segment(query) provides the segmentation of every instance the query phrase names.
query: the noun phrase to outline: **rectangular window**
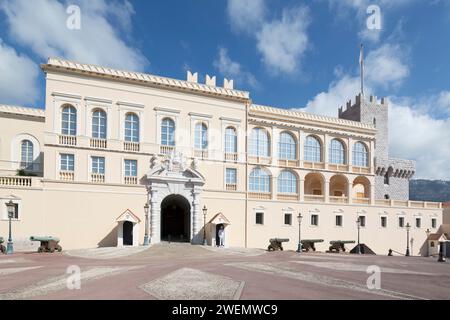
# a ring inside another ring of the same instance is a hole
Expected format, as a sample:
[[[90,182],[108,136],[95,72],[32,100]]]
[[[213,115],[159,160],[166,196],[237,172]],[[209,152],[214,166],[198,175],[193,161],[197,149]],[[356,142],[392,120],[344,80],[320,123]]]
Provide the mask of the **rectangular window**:
[[[72,154],[61,154],[60,157],[60,170],[63,171],[74,171],[74,155]]]
[[[137,177],[137,160],[126,160],[124,161],[125,169],[125,176],[128,177]]]
[[[336,215],[335,220],[336,226],[342,227],[343,223],[343,217],[340,215]]]
[[[437,222],[436,218],[432,218],[431,221],[431,226],[432,228],[436,228],[437,224]]]
[[[421,218],[417,218],[415,219],[416,223],[416,228],[421,228]]]
[[[92,158],[91,156],[91,173],[104,175],[105,173],[105,158],[103,157],[97,157],[93,156]]]
[[[264,223],[264,214],[260,212],[257,212],[256,215],[255,219],[255,223],[258,225],[263,225]]]
[[[287,225],[292,225],[292,214],[285,214],[284,217],[284,224]]]
[[[386,228],[387,226],[387,217],[381,217],[381,227]]]
[[[366,225],[366,217],[364,216],[359,216],[360,221],[360,225],[361,227],[365,227]]]
[[[402,228],[404,227],[404,217],[399,217],[398,222],[398,226]]]
[[[318,226],[318,223],[319,219],[318,215],[314,214],[312,215],[311,216],[311,225],[314,226]]]
[[[236,185],[237,183],[237,169],[233,168],[226,168],[226,184],[229,185]]]

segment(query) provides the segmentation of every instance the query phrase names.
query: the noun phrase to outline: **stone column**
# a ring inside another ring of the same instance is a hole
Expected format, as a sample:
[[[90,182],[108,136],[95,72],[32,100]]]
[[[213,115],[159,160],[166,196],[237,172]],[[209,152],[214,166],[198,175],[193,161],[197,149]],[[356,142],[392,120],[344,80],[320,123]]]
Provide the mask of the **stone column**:
[[[348,203],[351,204],[352,204],[353,201],[352,196],[353,190],[353,186],[352,181],[348,181],[347,191]]]
[[[300,177],[299,182],[299,200],[300,202],[304,202],[305,200],[305,188],[304,177]]]
[[[159,243],[160,241],[160,208],[158,200],[157,190],[151,188],[150,193],[150,235],[151,243]]]
[[[325,178],[324,187],[325,191],[324,189],[324,195],[325,203],[329,203],[329,194],[330,190],[329,186],[329,182],[328,178]]]
[[[199,244],[203,243],[203,233],[199,233],[202,229],[203,224],[202,223],[202,218],[203,220],[202,213],[200,207],[200,190],[194,189],[192,193],[193,198],[192,205],[192,219],[191,217],[192,225],[192,236],[191,234],[192,243]]]

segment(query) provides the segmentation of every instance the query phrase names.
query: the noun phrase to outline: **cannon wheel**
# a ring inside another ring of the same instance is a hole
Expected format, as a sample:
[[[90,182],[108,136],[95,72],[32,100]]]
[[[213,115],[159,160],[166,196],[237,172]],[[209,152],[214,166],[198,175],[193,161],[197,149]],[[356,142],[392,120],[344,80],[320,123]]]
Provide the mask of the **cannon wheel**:
[[[50,248],[49,251],[51,253],[52,253],[56,250],[54,248]]]
[[[38,251],[37,249],[38,253],[42,253],[44,250],[45,249],[44,248],[42,246],[38,247]]]
[[[59,253],[60,252],[62,251],[62,248],[59,244],[56,249]]]
[[[270,244],[268,247],[268,251],[273,251],[274,249]]]

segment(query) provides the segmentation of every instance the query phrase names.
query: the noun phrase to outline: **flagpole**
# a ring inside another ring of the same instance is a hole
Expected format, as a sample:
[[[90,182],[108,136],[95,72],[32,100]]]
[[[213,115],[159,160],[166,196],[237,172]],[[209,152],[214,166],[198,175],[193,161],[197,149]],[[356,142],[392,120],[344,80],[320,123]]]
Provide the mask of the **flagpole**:
[[[364,49],[363,44],[361,44],[360,55],[360,68],[361,86],[361,93],[363,97],[364,95]]]

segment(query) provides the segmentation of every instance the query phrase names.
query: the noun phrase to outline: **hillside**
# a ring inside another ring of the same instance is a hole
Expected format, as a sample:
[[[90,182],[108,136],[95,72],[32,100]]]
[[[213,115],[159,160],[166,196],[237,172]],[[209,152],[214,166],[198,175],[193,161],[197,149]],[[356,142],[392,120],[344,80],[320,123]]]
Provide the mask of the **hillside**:
[[[427,201],[446,202],[450,201],[450,181],[436,180],[429,180],[420,179],[416,180],[410,180],[410,200]]]

